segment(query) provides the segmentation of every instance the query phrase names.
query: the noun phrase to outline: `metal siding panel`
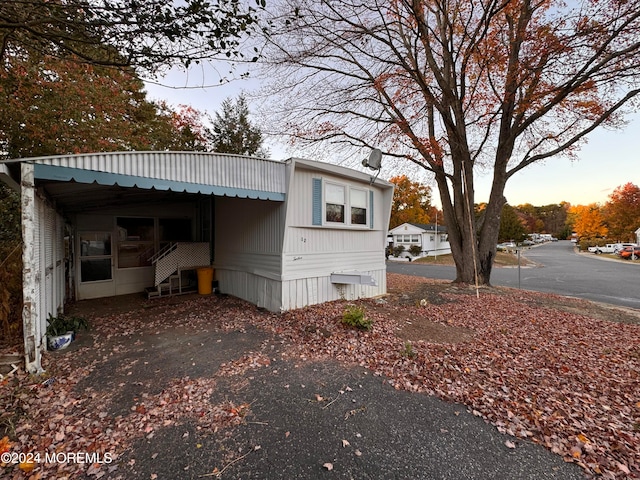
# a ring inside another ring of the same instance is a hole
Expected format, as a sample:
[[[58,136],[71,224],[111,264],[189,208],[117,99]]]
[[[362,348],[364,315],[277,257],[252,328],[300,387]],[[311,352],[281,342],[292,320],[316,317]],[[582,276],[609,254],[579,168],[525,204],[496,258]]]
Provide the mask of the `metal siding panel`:
[[[285,247],[282,262],[282,272],[285,279],[299,278],[303,276],[314,277],[327,275],[335,271],[350,270],[357,270],[364,271],[378,269],[384,267],[384,247],[380,232],[367,229],[356,230],[316,228],[300,228],[290,227],[287,239],[288,243]]]
[[[386,293],[386,267],[378,270],[372,270],[364,272],[377,280],[378,286],[350,285],[338,286],[331,283],[329,276],[311,277],[282,281],[282,290],[284,293],[282,299],[282,310],[288,310],[325,302],[338,300],[342,298],[349,300],[374,297]]]
[[[314,304],[318,303],[318,283],[317,279],[313,279],[307,278],[307,283],[306,287],[308,294],[308,300],[309,304]]]
[[[43,231],[44,263],[44,290],[43,294],[44,298],[44,303],[45,317],[48,318],[49,314],[56,314],[54,306],[55,301],[54,296],[54,253],[55,223],[55,213],[52,208],[48,207],[43,200],[42,204],[44,221],[42,226],[44,227]]]
[[[33,158],[34,163],[141,177],[237,188],[270,192],[285,193],[286,184],[285,177],[286,164],[282,162],[243,156],[196,152],[106,152],[108,153]]]
[[[220,269],[216,269],[216,277],[219,283],[221,291],[226,294],[232,295],[272,311],[277,312],[283,310],[281,297],[282,286],[279,281],[272,280],[245,272]]]
[[[56,263],[57,261],[56,267],[57,297],[56,310],[61,311],[64,305],[66,288],[65,267],[65,254],[64,241],[65,225],[64,218],[59,214],[57,214],[57,225],[56,242],[57,246]]]
[[[285,212],[284,203],[233,198],[219,198],[216,202],[216,261],[226,255],[247,254],[264,254],[281,256],[282,240],[284,233],[284,218]],[[278,265],[278,275],[280,270]]]
[[[36,230],[34,236],[34,263],[36,276],[35,287],[35,307],[37,311],[37,323],[39,327],[36,331],[40,330],[44,319],[44,307],[42,287],[42,282],[44,278],[44,259],[42,241],[42,207],[41,200],[36,193],[34,204],[35,204],[34,215],[34,225]]]

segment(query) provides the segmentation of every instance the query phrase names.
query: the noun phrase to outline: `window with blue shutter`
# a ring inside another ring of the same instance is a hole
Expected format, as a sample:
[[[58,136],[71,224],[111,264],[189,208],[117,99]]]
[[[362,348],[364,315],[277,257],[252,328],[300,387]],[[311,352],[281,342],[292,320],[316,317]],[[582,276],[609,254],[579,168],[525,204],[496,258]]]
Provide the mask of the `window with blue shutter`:
[[[321,178],[312,178],[312,226],[348,226],[358,228],[374,228],[374,191],[331,181],[325,181]]]

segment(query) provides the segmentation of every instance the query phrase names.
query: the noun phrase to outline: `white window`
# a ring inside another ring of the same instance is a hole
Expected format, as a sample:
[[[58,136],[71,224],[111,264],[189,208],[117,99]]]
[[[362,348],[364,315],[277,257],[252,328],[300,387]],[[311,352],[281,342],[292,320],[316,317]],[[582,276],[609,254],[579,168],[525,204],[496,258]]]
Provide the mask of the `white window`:
[[[411,235],[411,243],[419,243],[419,235]]]
[[[155,252],[155,222],[154,218],[141,218],[117,217],[118,243],[118,268],[127,268],[151,266],[151,258]]]
[[[367,221],[367,191],[351,188],[350,193],[351,220],[351,224],[356,225],[366,225]]]
[[[325,221],[332,223],[345,223],[345,188],[346,187],[330,183],[325,183]]]
[[[312,221],[314,225],[333,225],[340,224],[345,226],[362,227],[370,226],[372,202],[372,193],[368,190],[349,186],[349,185],[314,179],[313,190],[313,208]]]

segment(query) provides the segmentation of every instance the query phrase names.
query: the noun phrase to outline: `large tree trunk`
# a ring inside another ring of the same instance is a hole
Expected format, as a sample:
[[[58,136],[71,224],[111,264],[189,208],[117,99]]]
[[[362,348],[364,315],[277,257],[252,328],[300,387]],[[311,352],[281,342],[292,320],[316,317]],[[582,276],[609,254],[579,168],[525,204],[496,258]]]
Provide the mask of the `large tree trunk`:
[[[450,176],[451,190],[444,172],[435,172],[442,205],[445,223],[447,227],[448,238],[456,268],[456,277],[455,282],[472,284],[481,279],[476,276],[479,266],[479,260],[477,242],[472,241],[476,236],[475,220],[472,207],[469,211],[469,201],[473,206],[473,195],[471,191],[464,192],[461,169],[457,174]]]
[[[494,180],[490,200],[480,222],[476,218],[474,208],[474,198],[472,182],[465,181],[464,168],[449,176],[450,187],[443,172],[436,172],[436,179],[440,195],[449,240],[456,269],[456,277],[455,282],[469,284],[490,285],[490,277],[495,256],[500,224],[500,217],[502,209],[506,201],[503,195],[506,179],[506,173],[502,169],[494,174]],[[472,168],[471,162],[467,162],[467,169]]]

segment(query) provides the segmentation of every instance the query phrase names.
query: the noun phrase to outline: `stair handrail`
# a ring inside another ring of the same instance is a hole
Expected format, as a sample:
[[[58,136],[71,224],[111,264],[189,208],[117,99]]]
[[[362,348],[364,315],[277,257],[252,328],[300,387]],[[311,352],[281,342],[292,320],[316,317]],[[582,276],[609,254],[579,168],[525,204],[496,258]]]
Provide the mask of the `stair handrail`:
[[[151,263],[153,264],[170,253],[177,248],[177,242],[175,243],[170,243],[150,258]]]

